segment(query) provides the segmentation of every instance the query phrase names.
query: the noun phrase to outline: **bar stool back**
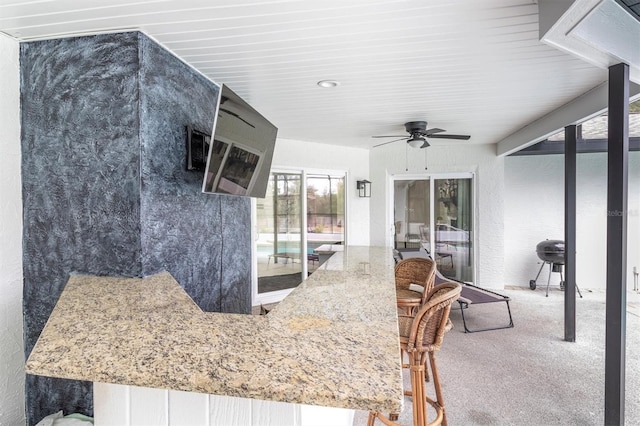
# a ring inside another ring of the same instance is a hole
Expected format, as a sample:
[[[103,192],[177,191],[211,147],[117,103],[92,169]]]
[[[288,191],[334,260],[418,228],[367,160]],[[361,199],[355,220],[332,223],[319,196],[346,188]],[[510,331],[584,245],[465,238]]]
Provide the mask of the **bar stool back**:
[[[400,311],[409,315],[413,315],[418,308],[423,305],[429,292],[434,287],[436,268],[436,263],[430,258],[408,258],[398,262],[395,267],[395,274],[397,305]],[[421,287],[422,291],[410,288],[412,284]]]

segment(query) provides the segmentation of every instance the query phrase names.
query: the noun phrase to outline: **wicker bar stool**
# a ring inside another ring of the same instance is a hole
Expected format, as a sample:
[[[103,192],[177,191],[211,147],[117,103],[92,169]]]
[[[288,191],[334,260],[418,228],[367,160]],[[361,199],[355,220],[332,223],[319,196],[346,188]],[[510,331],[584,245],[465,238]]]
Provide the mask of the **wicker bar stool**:
[[[441,347],[445,332],[450,328],[449,317],[451,306],[457,299],[461,291],[461,285],[453,282],[447,282],[436,286],[430,291],[426,302],[413,317],[404,315],[399,316],[400,344],[402,351],[409,353],[410,365],[411,390],[405,390],[405,395],[412,396],[413,404],[413,426],[424,426],[447,425],[445,408],[435,354]],[[436,397],[435,401],[426,395],[425,377],[427,357],[430,365]],[[367,426],[373,426],[376,419],[389,426],[401,426],[378,411],[370,411]],[[436,415],[434,420],[428,424],[427,411],[427,403],[434,408]],[[397,419],[397,415],[391,415],[392,418]]]
[[[430,258],[410,258],[399,261],[395,267],[395,276],[397,305],[400,311],[409,315],[413,315],[418,308],[423,305],[429,292],[434,287],[436,268],[436,263]],[[422,291],[417,291],[410,288],[411,283],[422,287]]]

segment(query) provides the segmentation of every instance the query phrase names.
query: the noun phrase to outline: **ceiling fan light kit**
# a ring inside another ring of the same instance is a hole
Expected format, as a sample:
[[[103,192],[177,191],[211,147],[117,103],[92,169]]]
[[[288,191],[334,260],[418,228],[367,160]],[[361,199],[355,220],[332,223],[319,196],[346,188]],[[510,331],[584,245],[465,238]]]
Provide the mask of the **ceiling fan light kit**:
[[[419,135],[414,134],[407,142],[412,148],[420,148],[424,147],[429,146],[428,142],[424,138],[419,136]],[[422,146],[425,145],[426,143],[426,146]]]
[[[426,148],[430,146],[426,138],[434,138],[451,139],[466,140],[470,139],[470,135],[440,134],[445,131],[444,129],[436,128],[427,129],[427,121],[412,121],[404,124],[406,130],[410,137],[400,135],[380,136],[371,136],[374,138],[401,138],[383,143],[373,146],[376,147],[392,143],[401,140],[406,140],[408,145],[414,148]]]

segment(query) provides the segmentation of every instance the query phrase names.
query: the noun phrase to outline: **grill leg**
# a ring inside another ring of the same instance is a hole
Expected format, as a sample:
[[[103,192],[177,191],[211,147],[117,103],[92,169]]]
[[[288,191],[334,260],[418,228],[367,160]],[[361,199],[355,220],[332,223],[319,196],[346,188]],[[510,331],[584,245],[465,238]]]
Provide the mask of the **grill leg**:
[[[578,293],[581,299],[582,298],[583,298],[582,294],[576,282],[575,285],[575,286]],[[563,282],[564,281],[562,271],[560,272],[561,282]],[[564,284],[565,290],[566,288],[566,281]]]
[[[547,286],[546,291],[546,297],[548,297],[550,283],[550,279],[553,268],[553,267],[552,263],[549,263],[550,270],[549,271]]]
[[[533,280],[536,282],[540,275],[543,268],[546,263],[547,262],[543,262],[537,274],[535,279]]]
[[[545,264],[545,262],[544,261],[538,271],[537,275],[536,275],[535,279],[529,281],[529,286],[531,290],[535,290],[537,286],[537,281],[543,268]]]

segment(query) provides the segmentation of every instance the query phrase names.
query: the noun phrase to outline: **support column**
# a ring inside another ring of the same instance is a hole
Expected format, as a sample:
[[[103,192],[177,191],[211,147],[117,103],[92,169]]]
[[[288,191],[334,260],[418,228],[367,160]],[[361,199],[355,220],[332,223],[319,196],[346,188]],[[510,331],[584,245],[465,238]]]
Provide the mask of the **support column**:
[[[622,63],[609,67],[608,153],[607,226],[606,336],[605,361],[605,425],[623,425],[625,404],[625,356],[626,322],[627,228],[628,166],[628,142],[629,88],[629,66]]]
[[[565,251],[565,274],[564,278],[565,282],[564,303],[564,340],[570,342],[575,342],[576,336],[575,328],[576,324],[576,167],[577,147],[578,127],[575,125],[565,127],[565,186],[564,190],[565,202],[565,221],[564,225],[565,229],[564,233]]]

